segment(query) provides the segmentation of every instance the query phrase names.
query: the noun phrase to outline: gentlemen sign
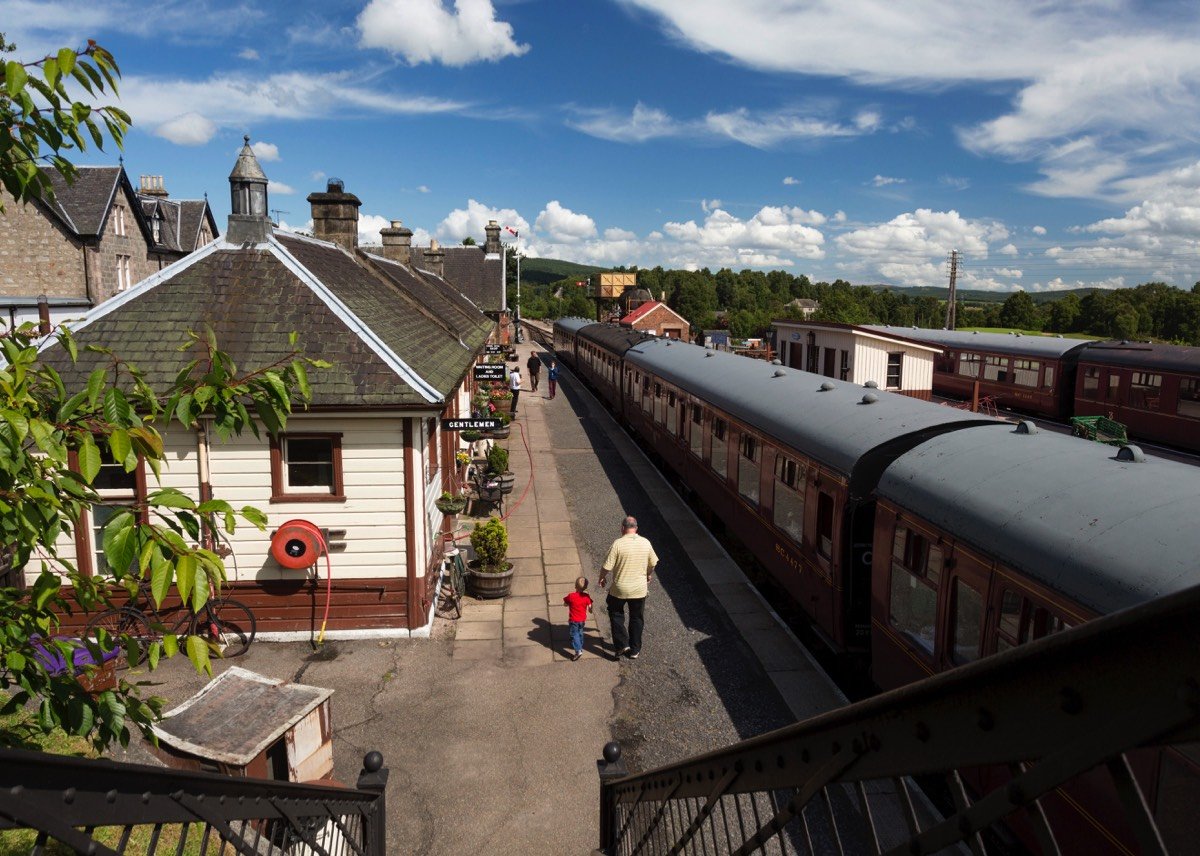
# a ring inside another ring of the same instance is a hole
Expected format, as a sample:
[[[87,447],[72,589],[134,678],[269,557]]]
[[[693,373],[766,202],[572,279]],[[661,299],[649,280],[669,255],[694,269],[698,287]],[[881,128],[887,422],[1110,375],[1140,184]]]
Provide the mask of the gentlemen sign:
[[[450,431],[474,430],[483,431],[498,430],[501,426],[501,420],[493,418],[463,418],[459,419],[441,419],[441,430]]]
[[[506,374],[505,366],[502,364],[479,364],[474,367],[474,378],[478,381],[504,381]]]

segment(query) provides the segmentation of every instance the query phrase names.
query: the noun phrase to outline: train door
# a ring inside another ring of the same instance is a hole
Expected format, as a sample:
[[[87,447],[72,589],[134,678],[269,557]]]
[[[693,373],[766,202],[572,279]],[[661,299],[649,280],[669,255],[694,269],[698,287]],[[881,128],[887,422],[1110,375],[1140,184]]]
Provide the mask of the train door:
[[[944,670],[975,661],[982,656],[990,568],[978,562],[965,553],[961,556],[953,555],[950,544],[946,544],[943,553],[943,566],[952,569],[945,582],[945,605],[942,622],[944,634],[940,648],[939,669]]]
[[[843,563],[844,568],[842,616],[845,645],[847,650],[869,652],[871,633],[871,600],[874,528],[876,503],[870,501],[852,507],[847,510],[843,541],[848,552]]]
[[[1114,414],[1118,414],[1123,403],[1122,388],[1122,380],[1123,370],[1116,367],[1102,367],[1101,392],[1105,407]]]

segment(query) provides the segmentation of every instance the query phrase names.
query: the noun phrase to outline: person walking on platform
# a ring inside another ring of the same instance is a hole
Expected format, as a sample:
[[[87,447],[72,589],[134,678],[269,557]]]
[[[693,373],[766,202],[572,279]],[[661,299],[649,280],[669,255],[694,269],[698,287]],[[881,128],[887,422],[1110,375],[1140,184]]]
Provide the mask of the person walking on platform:
[[[589,582],[587,578],[581,576],[575,580],[575,590],[564,597],[563,602],[568,608],[568,623],[573,652],[572,660],[576,661],[581,658],[584,646],[584,631],[588,613],[593,612],[593,600],[587,592]]]
[[[637,534],[638,522],[633,516],[627,516],[621,521],[622,535],[613,542],[602,567],[599,583],[602,588],[606,586],[611,572],[613,582],[605,601],[612,628],[612,641],[617,654],[636,660],[641,651],[644,622],[644,608],[649,582],[659,560],[649,540]],[[629,610],[629,627],[626,631],[625,620],[626,605]]]
[[[556,388],[558,377],[558,369],[556,360],[551,359],[548,371],[548,380],[549,398],[554,399],[556,392]]]
[[[518,411],[518,402],[521,389],[521,376],[518,366],[514,366],[510,371],[510,388],[512,395],[511,415],[516,416]]]
[[[535,351],[530,356],[527,362],[527,367],[531,381],[531,390],[537,392],[539,385],[539,379],[541,364],[541,360]]]

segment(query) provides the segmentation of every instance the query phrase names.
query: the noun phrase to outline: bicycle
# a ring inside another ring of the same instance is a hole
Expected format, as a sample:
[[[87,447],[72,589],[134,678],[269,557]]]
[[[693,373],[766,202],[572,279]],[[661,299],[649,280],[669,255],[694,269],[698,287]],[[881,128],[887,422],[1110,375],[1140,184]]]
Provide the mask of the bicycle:
[[[197,636],[207,643],[217,645],[223,658],[237,657],[245,653],[256,637],[256,618],[248,606],[241,602],[229,597],[212,598],[197,612],[188,609],[174,624],[172,631],[177,637]]]
[[[462,600],[466,593],[467,570],[461,551],[456,548],[446,558],[449,565],[449,571],[447,579],[442,586],[442,599],[438,609],[443,613],[453,609],[455,618],[461,618]]]
[[[140,666],[148,657],[149,644],[162,640],[165,623],[152,598],[149,579],[141,578],[138,583],[138,588],[127,604],[107,609],[98,614],[85,625],[85,636],[99,643],[100,637],[98,631],[103,630],[108,640],[115,640],[122,636],[132,639],[137,647],[126,652],[126,656],[117,658],[116,668],[121,669]]]

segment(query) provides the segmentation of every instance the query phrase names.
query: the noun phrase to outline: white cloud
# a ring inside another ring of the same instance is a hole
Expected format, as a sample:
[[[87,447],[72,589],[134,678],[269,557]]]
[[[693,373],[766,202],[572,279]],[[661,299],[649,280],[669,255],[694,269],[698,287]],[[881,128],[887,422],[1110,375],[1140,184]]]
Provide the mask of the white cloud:
[[[636,233],[615,227],[611,227],[604,230],[604,240],[613,242],[620,241],[631,241],[637,238]]]
[[[718,199],[706,200],[708,199],[701,199],[701,205],[702,211],[707,212],[721,208],[723,203]]]
[[[860,113],[847,123],[821,115],[818,110],[808,113],[793,109],[770,111],[751,111],[745,107],[722,112],[714,110],[697,119],[678,119],[661,110],[638,102],[629,115],[610,109],[574,108],[575,118],[567,121],[568,126],[592,136],[617,142],[639,142],[671,137],[736,141],[755,148],[769,148],[788,142],[834,138],[856,137],[872,133],[879,128],[878,115],[872,112]]]
[[[1040,236],[1044,236],[1047,232],[1045,228],[1039,225],[1033,226],[1031,231],[1036,235]]]
[[[326,172],[319,170],[312,172],[310,176],[311,180],[318,182],[324,180],[326,177]]]
[[[680,242],[694,244],[704,248],[723,247],[739,256],[761,255],[761,251],[782,251],[802,258],[815,259],[823,258],[824,237],[821,232],[807,224],[813,221],[813,213],[796,208],[765,206],[749,220],[741,220],[721,209],[710,211],[702,225],[690,220],[684,223],[670,222],[664,224],[663,230],[666,235]]]
[[[260,56],[257,50],[247,47],[238,52],[237,56],[242,59],[249,61],[255,61],[260,59]]]
[[[1019,255],[1019,250],[1014,244],[1008,243],[996,251],[998,255],[1012,256],[1014,257]]]
[[[363,46],[384,49],[403,58],[411,65],[429,62],[458,67],[481,61],[496,61],[525,54],[530,46],[514,42],[512,25],[497,20],[491,0],[455,0],[452,11],[442,0],[372,0],[358,17],[356,22]]]
[[[280,161],[278,146],[267,142],[260,141],[251,144],[251,149],[259,160],[265,162]]]
[[[948,175],[939,176],[938,182],[942,185],[960,191],[968,189],[971,185],[970,179],[963,177],[959,177]]]
[[[595,236],[597,232],[594,220],[587,215],[574,212],[564,207],[556,200],[551,200],[535,220],[535,228],[545,233],[551,241],[559,243],[575,243]]]
[[[154,133],[178,145],[193,146],[203,145],[210,141],[217,132],[218,128],[216,124],[201,114],[194,112],[188,112],[163,122],[159,124]]]
[[[792,176],[786,176],[782,183],[786,186],[792,186],[801,184],[800,180]]]
[[[441,222],[436,229],[436,236],[441,240],[457,243],[469,236],[480,241],[485,234],[484,229],[490,220],[495,220],[503,227],[512,227],[526,236],[530,230],[530,224],[515,209],[509,208],[500,209],[487,206],[473,199],[469,199],[466,208],[452,210]],[[532,255],[536,255],[523,237],[522,242],[522,250]],[[512,238],[508,233],[502,231],[502,238]]]
[[[429,187],[425,185],[419,185],[416,189],[417,192],[423,194],[427,194],[431,192]]]
[[[855,258],[880,274],[906,285],[942,285],[945,281],[944,260],[952,250],[959,250],[971,258],[982,259],[987,257],[989,242],[1008,238],[1008,230],[999,222],[964,219],[957,211],[935,211],[928,209],[918,209],[913,212],[901,214],[886,223],[856,229],[837,237],[836,243],[844,258]]]
[[[295,189],[284,182],[268,179],[268,193],[273,194],[290,195],[296,193]]]
[[[131,114],[136,126],[154,125],[156,134],[178,142],[171,134],[187,139],[191,145],[207,142],[219,127],[242,126],[274,119],[292,120],[378,114],[425,114],[450,112],[462,109],[465,105],[459,102],[417,96],[406,97],[361,83],[353,73],[345,72],[319,74],[288,72],[264,77],[221,73],[205,79],[187,79],[126,75],[122,81],[120,106]]]
[[[908,179],[884,176],[877,173],[871,181],[871,183],[876,187],[882,187],[890,185],[906,183]]]
[[[358,237],[360,246],[382,246],[381,230],[390,226],[391,220],[380,215],[360,213],[358,223]]]

